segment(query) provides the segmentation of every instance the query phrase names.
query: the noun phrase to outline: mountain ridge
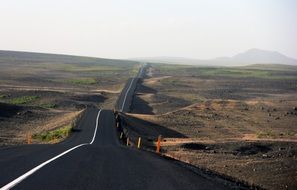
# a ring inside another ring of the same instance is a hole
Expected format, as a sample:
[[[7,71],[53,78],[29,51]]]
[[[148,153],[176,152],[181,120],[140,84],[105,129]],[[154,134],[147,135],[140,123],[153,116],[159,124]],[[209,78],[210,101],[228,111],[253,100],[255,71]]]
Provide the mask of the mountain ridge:
[[[270,51],[253,48],[243,52],[230,57],[219,57],[212,59],[202,60],[204,59],[195,59],[180,57],[171,57],[165,56],[141,58],[135,58],[130,60],[143,61],[163,63],[181,64],[192,65],[198,65],[221,66],[243,66],[253,64],[276,64],[289,65],[293,65],[297,66],[297,59],[292,58],[284,55],[276,51]]]

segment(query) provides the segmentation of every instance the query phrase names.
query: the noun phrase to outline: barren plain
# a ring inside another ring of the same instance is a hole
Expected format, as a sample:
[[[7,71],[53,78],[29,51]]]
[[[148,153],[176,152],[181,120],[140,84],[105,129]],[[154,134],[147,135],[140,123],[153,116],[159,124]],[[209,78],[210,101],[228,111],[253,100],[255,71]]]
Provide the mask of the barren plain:
[[[265,189],[295,189],[297,185],[297,145],[297,66],[267,65],[254,65],[242,67],[202,67],[159,64],[151,64],[150,68],[146,71],[147,77],[139,82],[131,109],[134,113],[127,115],[127,125],[130,129],[130,134],[136,138],[141,135],[148,148],[154,148],[153,143],[158,135],[162,135],[162,151],[164,155],[189,163],[205,170],[209,170],[232,179],[236,180]]]
[[[34,143],[54,142],[66,136],[59,131],[54,130],[62,128],[70,129],[77,119],[82,111],[88,106],[96,106],[102,108],[113,108],[118,95],[126,81],[130,76],[134,76],[139,66],[138,62],[73,56],[22,52],[4,51],[0,51],[0,145],[10,145],[27,143],[27,137],[32,135]],[[47,131],[53,131],[55,135],[49,138]],[[43,138],[33,138],[41,136]]]

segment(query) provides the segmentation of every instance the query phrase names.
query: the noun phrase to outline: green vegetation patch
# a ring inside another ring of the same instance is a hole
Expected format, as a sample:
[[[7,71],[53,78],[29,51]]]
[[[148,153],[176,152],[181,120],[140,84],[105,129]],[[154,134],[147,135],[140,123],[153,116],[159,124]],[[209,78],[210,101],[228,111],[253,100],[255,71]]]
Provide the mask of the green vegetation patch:
[[[32,138],[35,139],[40,140],[46,142],[62,139],[68,137],[71,132],[72,127],[71,125],[67,125],[67,126],[62,127],[55,130],[43,132],[42,133],[33,135]]]
[[[0,99],[2,99],[6,98],[6,95],[0,94]]]
[[[206,68],[201,68],[200,70],[200,74],[206,76],[204,75],[212,76],[216,76],[235,77],[244,77],[261,78],[273,78],[272,73],[268,71],[258,70],[241,69],[231,68],[210,68],[212,69]]]
[[[32,102],[37,99],[41,97],[37,96],[23,96],[21,97],[17,97],[10,100],[9,103],[18,105],[22,104],[26,104]]]
[[[43,108],[49,109],[50,108],[54,108],[58,105],[51,103],[45,103],[38,105]]]
[[[69,83],[81,85],[92,85],[97,83],[96,79],[92,78],[79,78],[75,79],[71,79],[66,81]]]

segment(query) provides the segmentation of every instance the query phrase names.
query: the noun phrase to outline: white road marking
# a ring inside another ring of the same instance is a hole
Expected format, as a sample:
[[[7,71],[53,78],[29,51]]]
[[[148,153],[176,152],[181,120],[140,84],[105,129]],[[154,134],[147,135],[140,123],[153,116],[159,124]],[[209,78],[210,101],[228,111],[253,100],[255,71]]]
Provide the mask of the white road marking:
[[[69,149],[54,157],[46,161],[35,167],[19,177],[2,187],[0,190],[7,190],[12,188],[25,179],[43,167],[53,161],[74,150],[78,148],[86,145],[90,145],[93,144],[94,141],[96,136],[98,126],[98,122],[101,111],[102,110],[99,110],[97,116],[96,120],[96,124],[94,134],[92,139],[90,143],[83,143]]]
[[[28,177],[49,163],[66,154],[70,152],[75,149],[85,145],[87,145],[87,143],[85,143],[76,146],[62,153],[39,165],[35,167],[19,177],[14,180],[1,188],[1,190],[6,190],[10,189]]]
[[[126,92],[122,106],[120,111],[123,111],[125,105],[126,99],[128,94],[135,79],[136,78],[133,78],[129,86],[129,87]],[[142,66],[138,75],[136,76],[139,78],[140,78],[143,70],[143,66]]]
[[[131,82],[129,87],[126,92],[122,106],[121,111],[123,111],[125,104],[127,96],[130,90],[134,80],[136,79],[134,77]]]
[[[90,143],[88,144],[93,144],[94,141],[96,136],[98,126],[98,122],[101,111],[100,109],[97,115],[96,121],[96,125],[93,137]]]

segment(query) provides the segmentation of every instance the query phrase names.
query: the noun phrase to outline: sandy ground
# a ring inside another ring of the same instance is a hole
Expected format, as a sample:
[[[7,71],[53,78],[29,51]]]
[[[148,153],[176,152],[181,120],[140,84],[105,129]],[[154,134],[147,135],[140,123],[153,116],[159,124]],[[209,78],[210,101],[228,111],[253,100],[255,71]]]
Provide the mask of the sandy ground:
[[[125,115],[125,121],[127,133],[136,144],[138,137],[141,136],[145,147],[154,150],[158,135],[162,135],[162,150],[163,154],[213,172],[241,181],[267,189],[296,189],[297,185],[297,148],[297,130],[296,126],[297,120],[297,110],[296,87],[294,80],[285,81],[263,78],[202,77],[188,76],[184,72],[179,76],[178,70],[171,76],[166,73],[163,76],[159,69],[151,68],[148,77],[141,82],[137,88],[135,97],[131,107],[134,114]]]

